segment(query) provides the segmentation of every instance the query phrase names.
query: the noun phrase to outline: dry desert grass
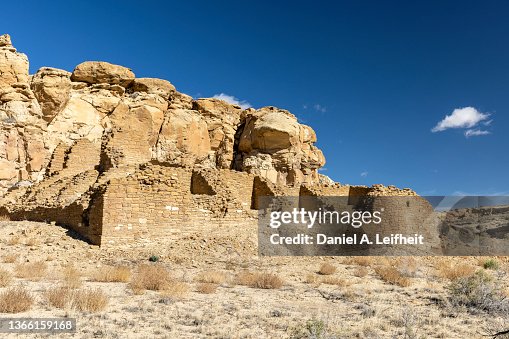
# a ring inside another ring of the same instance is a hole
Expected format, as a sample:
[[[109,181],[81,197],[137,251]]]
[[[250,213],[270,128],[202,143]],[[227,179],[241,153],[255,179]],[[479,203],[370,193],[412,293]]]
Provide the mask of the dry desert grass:
[[[73,291],[72,307],[79,311],[94,312],[98,312],[104,310],[108,304],[108,297],[105,292],[98,288],[94,289],[82,289]]]
[[[509,320],[507,300],[509,289],[509,262],[506,258],[366,257],[328,258],[256,257],[255,251],[249,255],[225,254],[222,243],[235,241],[230,238],[201,242],[200,234],[173,244],[166,250],[168,243],[119,245],[119,248],[98,248],[66,236],[65,231],[49,225],[36,224],[36,229],[31,229],[31,223],[17,222],[0,233],[4,262],[7,255],[17,259],[15,263],[0,263],[0,280],[5,276],[5,287],[0,287],[3,312],[24,312],[18,316],[41,317],[59,317],[70,315],[79,319],[78,338],[109,337],[219,337],[360,338],[458,338],[482,337],[483,329],[506,330]],[[42,239],[55,239],[51,242],[43,241],[30,248],[19,245],[40,232]],[[24,240],[10,247],[4,246],[11,237]],[[148,263],[148,257],[155,252],[161,259],[156,263]],[[40,260],[51,256],[54,260],[41,266]],[[210,248],[195,247],[196,243],[211,243]],[[40,272],[34,276],[25,272],[32,268]],[[44,265],[51,274],[40,274]]]
[[[319,270],[318,273],[322,275],[329,275],[334,274],[337,270],[335,266],[333,264],[326,262],[321,265]]]
[[[129,282],[131,275],[131,271],[129,267],[125,266],[102,266],[98,271],[93,274],[92,279],[98,282]]]
[[[235,282],[239,285],[249,286],[251,287],[265,289],[278,289],[282,287],[284,283],[282,279],[278,275],[266,272],[257,272],[241,271],[235,278]]]
[[[80,271],[73,266],[72,265],[70,266],[64,267],[61,273],[62,279],[64,286],[68,287],[69,288],[77,288],[81,287],[82,284],[81,275]]]
[[[474,273],[476,269],[471,265],[467,263],[461,263],[463,262],[458,263],[453,261],[448,258],[440,258],[435,265],[435,269],[437,270],[437,275],[442,278],[450,280],[454,280],[460,278],[470,276]]]
[[[17,261],[18,257],[18,255],[11,253],[12,254],[7,254],[3,256],[3,262],[6,263],[15,263]]]
[[[61,309],[67,308],[85,312],[98,312],[104,310],[108,304],[108,296],[104,291],[98,288],[94,289],[90,288],[80,289],[74,289],[63,286],[59,286],[47,290],[44,294],[45,299],[49,305]]]
[[[6,270],[2,269],[0,269],[0,287],[7,287],[12,281],[12,276],[10,272]]]
[[[197,290],[199,293],[206,294],[211,294],[216,292],[218,287],[218,285],[213,283],[199,283],[197,286]]]
[[[164,290],[172,280],[170,274],[166,268],[159,264],[141,264],[137,269],[133,276],[129,285],[135,294],[141,294],[145,290],[150,290],[157,291]]]
[[[47,266],[44,262],[40,261],[31,262],[27,263],[17,264],[15,268],[15,275],[17,278],[21,278],[36,281],[40,280],[46,275]]]
[[[215,284],[219,285],[224,283],[227,279],[227,275],[224,272],[211,270],[207,270],[198,274],[195,279],[197,281],[201,283],[206,283]]]
[[[391,284],[396,285],[403,287],[408,287],[411,283],[410,279],[402,275],[403,274],[394,267],[390,266],[375,266],[374,269],[375,273],[379,275],[382,280],[386,282]]]
[[[16,286],[18,287],[13,287],[0,293],[0,313],[16,313],[28,311],[34,303],[34,299],[30,292],[21,286]]]

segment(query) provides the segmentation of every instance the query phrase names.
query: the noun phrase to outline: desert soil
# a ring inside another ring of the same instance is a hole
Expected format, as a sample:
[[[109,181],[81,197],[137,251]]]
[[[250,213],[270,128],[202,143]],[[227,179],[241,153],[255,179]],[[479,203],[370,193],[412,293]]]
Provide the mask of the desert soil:
[[[12,280],[7,286],[0,288],[0,293],[19,285],[29,290],[35,302],[29,311],[14,314],[0,313],[0,317],[77,317],[77,330],[75,334],[44,335],[38,334],[30,337],[124,338],[330,338],[476,338],[509,328],[509,314],[490,314],[482,310],[451,304],[447,287],[451,284],[451,278],[444,267],[470,267],[474,270],[484,270],[500,281],[502,289],[508,294],[509,278],[509,259],[501,257],[493,259],[500,265],[495,269],[483,269],[487,258],[469,257],[405,257],[397,258],[375,257],[257,257],[254,232],[245,233],[241,230],[226,237],[213,237],[197,234],[134,244],[123,244],[102,248],[88,244],[60,226],[42,223],[2,221],[0,225],[0,268],[12,274]],[[146,290],[143,294],[135,293],[128,282],[97,282],[93,276],[105,266],[128,266],[134,275],[140,264],[163,266],[184,288],[178,291],[164,290],[158,291]],[[108,297],[107,307],[97,312],[79,311],[68,305],[61,309],[50,305],[45,295],[46,291],[64,283],[63,272],[67,266],[78,270],[82,288],[100,288]],[[239,284],[238,274],[247,271],[257,273],[268,272],[281,278],[284,284],[279,288],[257,288]],[[198,278],[204,272],[215,272],[224,277],[213,293],[201,293]],[[40,278],[16,278],[18,266],[43,261],[47,268]],[[384,266],[397,268],[404,280],[404,284],[384,281],[376,270]],[[318,274],[322,263],[330,263],[337,271],[328,275]],[[1,337],[26,337],[26,335],[0,334]],[[157,263],[149,262],[150,256],[157,256]]]

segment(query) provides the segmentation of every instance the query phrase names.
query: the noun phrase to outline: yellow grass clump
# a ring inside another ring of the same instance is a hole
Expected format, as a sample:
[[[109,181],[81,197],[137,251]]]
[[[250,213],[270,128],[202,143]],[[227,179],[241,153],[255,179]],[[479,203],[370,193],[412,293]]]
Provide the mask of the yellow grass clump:
[[[166,289],[172,280],[169,273],[163,266],[159,265],[151,265],[143,264],[138,267],[137,270],[133,276],[129,285],[135,294],[141,294],[145,290],[151,290],[158,291]]]
[[[131,271],[129,267],[125,266],[103,266],[93,275],[92,279],[99,282],[129,282],[131,275]]]
[[[329,276],[324,276],[320,281],[321,283],[331,285],[336,285],[342,287],[346,287],[352,285],[352,282],[342,278],[335,277]]]
[[[322,275],[331,275],[335,273],[337,269],[336,268],[335,266],[329,263],[323,263],[320,267],[318,273]]]
[[[195,280],[202,283],[221,284],[225,282],[227,278],[226,274],[222,272],[218,271],[215,271],[210,270],[202,272],[196,276]]]
[[[201,283],[197,285],[197,290],[199,293],[206,294],[211,294],[215,293],[218,287],[218,285],[213,283]]]
[[[0,293],[0,313],[18,313],[28,311],[32,306],[34,302],[33,296],[22,286],[17,286],[19,287],[14,287]]]
[[[73,290],[67,287],[59,286],[47,290],[44,294],[46,300],[51,306],[62,309],[69,305],[72,301],[73,297]]]
[[[444,258],[446,259],[441,260],[436,263],[435,268],[439,277],[444,278],[451,280],[455,280],[461,278],[471,276],[475,271],[475,267],[472,266],[466,263],[459,263],[455,262],[448,258]]]
[[[12,279],[12,277],[11,273],[3,269],[0,269],[0,287],[6,287],[11,283]]]
[[[372,257],[366,256],[361,256],[359,257],[354,257],[350,259],[350,262],[353,264],[360,266],[372,266],[374,263],[374,261]]]
[[[44,277],[46,273],[47,267],[45,263],[41,261],[36,262],[24,263],[16,265],[15,270],[15,275],[16,277],[30,280],[37,281]]]
[[[366,277],[364,276],[368,275],[369,271],[366,267],[361,266],[361,267],[356,268],[353,273],[354,276],[359,277]]]
[[[161,289],[161,295],[175,299],[181,299],[185,297],[189,292],[191,288],[190,287],[188,283],[180,281],[175,280],[171,280],[168,284],[167,283],[162,291]]]
[[[79,311],[94,312],[101,311],[105,309],[108,303],[108,298],[106,294],[102,290],[98,288],[99,289],[87,289],[75,290],[73,294],[72,307]]]
[[[75,268],[72,266],[68,266],[63,269],[62,274],[62,278],[64,285],[65,286],[71,288],[78,288],[82,285],[81,276],[80,272]]]
[[[14,254],[10,253],[12,254],[7,254],[3,256],[3,262],[6,263],[15,263],[17,261],[18,257],[18,255]]]
[[[403,287],[408,287],[411,283],[410,279],[402,275],[395,267],[389,266],[378,266],[374,268],[375,272],[379,275],[382,280],[386,282],[391,284],[396,285]]]
[[[284,283],[282,279],[278,275],[270,273],[265,272],[259,273],[255,273],[247,271],[243,271],[236,275],[235,281],[239,285],[250,286],[250,287],[266,289],[278,289],[282,287]]]
[[[60,309],[69,308],[84,312],[98,312],[104,310],[108,303],[108,296],[100,289],[74,289],[64,286],[59,286],[47,290],[44,294],[45,298],[49,305]]]

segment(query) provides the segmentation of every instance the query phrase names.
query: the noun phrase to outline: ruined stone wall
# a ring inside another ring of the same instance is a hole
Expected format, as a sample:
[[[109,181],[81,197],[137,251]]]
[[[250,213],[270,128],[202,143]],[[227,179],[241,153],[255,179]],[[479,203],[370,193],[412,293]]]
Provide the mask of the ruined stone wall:
[[[219,232],[227,232],[227,227],[236,227],[250,221],[253,226],[255,222],[254,214],[247,209],[242,209],[242,201],[222,195],[198,194],[191,194],[191,181],[193,173],[185,168],[150,165],[124,178],[111,179],[100,198],[96,197],[90,212],[90,225],[101,225],[102,230],[101,234],[102,242],[111,243],[126,240],[131,241],[137,239],[171,236],[174,232],[183,233],[199,232],[205,229],[215,229]],[[219,178],[227,182],[234,183],[237,187],[251,185],[252,176],[230,173]],[[100,210],[102,215],[99,221],[96,217]]]

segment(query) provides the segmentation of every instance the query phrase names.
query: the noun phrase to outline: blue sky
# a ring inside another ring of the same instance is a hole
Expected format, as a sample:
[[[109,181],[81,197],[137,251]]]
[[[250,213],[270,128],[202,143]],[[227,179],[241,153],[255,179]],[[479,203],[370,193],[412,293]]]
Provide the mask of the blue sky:
[[[288,109],[317,131],[319,146],[328,158],[323,173],[342,183],[367,184],[381,183],[413,188],[422,194],[435,195],[463,192],[470,194],[507,194],[509,190],[508,170],[509,166],[509,42],[509,3],[504,1],[428,1],[424,2],[394,1],[285,2],[261,1],[146,1],[59,1],[47,2],[13,1],[3,4],[0,32],[10,33],[16,48],[29,55],[32,73],[44,65],[70,70],[84,60],[102,60],[128,66],[140,77],[157,77],[169,80],[182,92],[199,98],[224,93],[249,103],[255,108],[270,105]],[[459,113],[438,125],[446,116],[463,107],[473,108]]]

